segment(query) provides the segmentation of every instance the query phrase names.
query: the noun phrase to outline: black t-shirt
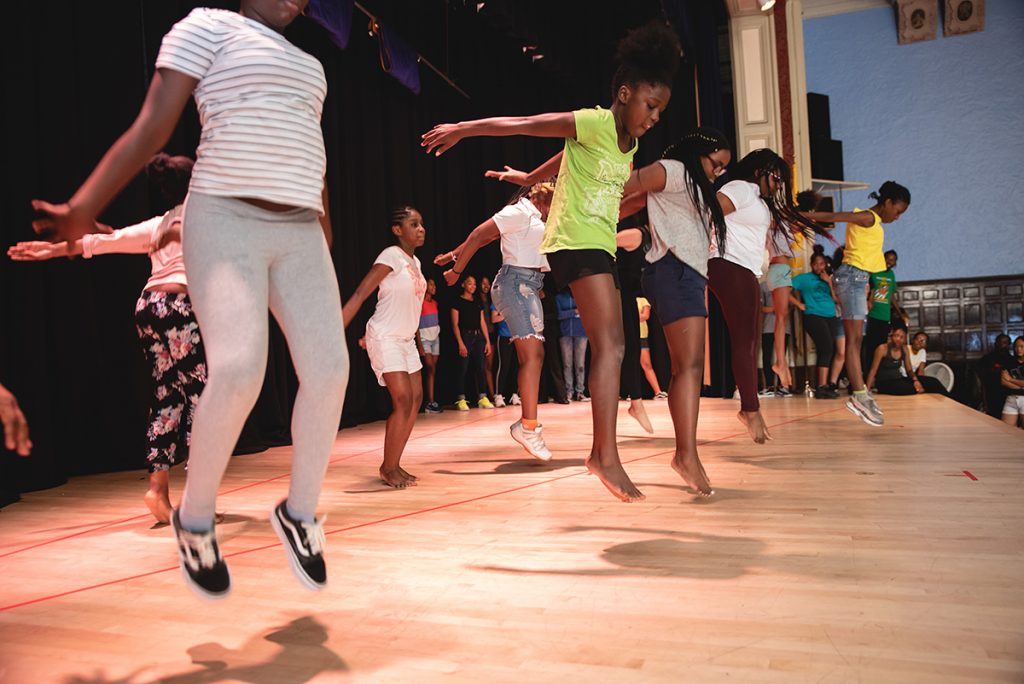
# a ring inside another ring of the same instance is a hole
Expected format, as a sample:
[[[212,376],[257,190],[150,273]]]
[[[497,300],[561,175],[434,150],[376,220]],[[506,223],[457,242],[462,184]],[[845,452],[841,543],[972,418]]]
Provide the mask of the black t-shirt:
[[[1024,380],[1024,363],[1022,363],[1015,358],[1011,356],[1012,361],[1010,363],[1005,369],[1009,374],[1012,379],[1019,380]],[[1010,394],[1017,395],[1024,395],[1024,389],[1011,389],[1007,387],[1005,388]]]
[[[453,307],[459,314],[459,326],[461,334],[465,334],[470,331],[480,331],[480,316],[482,308],[479,302],[475,298],[472,300],[467,300],[460,296],[456,299]]]

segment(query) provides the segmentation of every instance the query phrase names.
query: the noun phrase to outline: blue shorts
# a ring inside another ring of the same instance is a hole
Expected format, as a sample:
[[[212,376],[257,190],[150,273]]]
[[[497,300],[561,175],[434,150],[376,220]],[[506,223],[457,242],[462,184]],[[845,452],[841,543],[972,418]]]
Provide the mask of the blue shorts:
[[[790,264],[774,263],[769,265],[767,276],[767,282],[770,290],[774,290],[783,287],[792,287],[792,270]]]
[[[492,301],[498,311],[504,318],[509,329],[511,340],[532,337],[543,340],[544,321],[542,304],[538,293],[543,286],[544,274],[537,269],[503,265],[499,270],[493,281],[491,292]]]
[[[867,302],[870,273],[845,263],[836,270],[833,279],[834,286],[841,303],[843,320],[865,320],[868,311]]]
[[[845,331],[843,323],[841,318],[837,317],[833,317],[831,320],[831,327],[834,339],[845,338]]]
[[[707,280],[694,269],[680,260],[673,253],[669,253],[657,261],[646,265],[641,278],[642,289],[661,323],[665,325],[686,317],[707,317],[705,298]]]

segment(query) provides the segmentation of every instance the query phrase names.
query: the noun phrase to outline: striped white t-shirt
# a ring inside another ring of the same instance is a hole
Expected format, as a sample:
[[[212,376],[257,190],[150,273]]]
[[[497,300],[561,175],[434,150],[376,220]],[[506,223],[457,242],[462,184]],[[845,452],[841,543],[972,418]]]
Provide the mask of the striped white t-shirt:
[[[189,190],[215,196],[259,199],[286,205],[313,209],[323,214],[322,197],[326,157],[320,121],[327,87],[322,65],[317,59],[299,49],[270,27],[228,10],[196,8],[164,36],[155,67],[179,72],[199,80],[194,95],[203,128]]]

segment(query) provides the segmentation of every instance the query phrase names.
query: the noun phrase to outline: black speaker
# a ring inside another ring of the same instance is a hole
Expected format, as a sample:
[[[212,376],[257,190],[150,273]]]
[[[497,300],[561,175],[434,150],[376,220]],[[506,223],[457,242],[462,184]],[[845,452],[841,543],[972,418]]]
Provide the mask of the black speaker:
[[[816,93],[807,93],[807,100],[809,133],[811,137],[819,137],[831,139],[829,96]]]
[[[811,170],[813,178],[819,179],[840,181],[844,180],[843,165],[842,142],[828,138],[812,136],[810,140]]]

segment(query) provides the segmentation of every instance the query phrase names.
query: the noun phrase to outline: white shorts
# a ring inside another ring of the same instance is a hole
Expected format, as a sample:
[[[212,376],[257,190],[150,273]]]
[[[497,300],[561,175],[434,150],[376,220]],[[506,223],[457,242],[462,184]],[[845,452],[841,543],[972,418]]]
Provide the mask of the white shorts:
[[[374,338],[367,336],[365,342],[372,369],[375,373],[380,386],[386,386],[383,375],[390,372],[405,372],[411,374],[420,371],[422,366],[414,338],[403,339],[399,338]]]
[[[1024,395],[1011,395],[1007,396],[1007,397],[1002,410],[1002,415],[1024,415]]]

